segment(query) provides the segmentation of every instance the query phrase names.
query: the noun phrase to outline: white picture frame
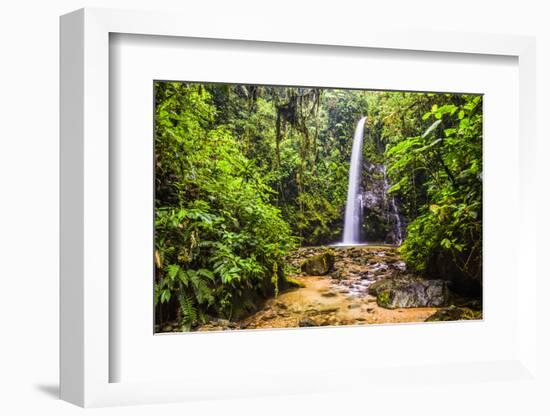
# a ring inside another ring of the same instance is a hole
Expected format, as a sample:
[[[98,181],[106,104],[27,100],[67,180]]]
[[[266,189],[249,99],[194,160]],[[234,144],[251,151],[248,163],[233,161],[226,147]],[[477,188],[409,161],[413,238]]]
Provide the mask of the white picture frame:
[[[187,19],[172,13],[126,11],[102,9],[83,9],[61,17],[61,296],[60,319],[61,398],[84,407],[177,401],[199,399],[293,393],[336,391],[390,382],[394,378],[422,383],[439,376],[467,381],[471,372],[482,374],[471,382],[503,380],[520,383],[528,380],[535,389],[539,381],[536,358],[537,338],[535,293],[537,270],[528,247],[536,238],[536,218],[528,213],[528,207],[533,204],[533,183],[529,180],[535,170],[535,39],[527,37],[465,33],[442,33],[351,28],[344,32],[326,34],[321,29],[304,31],[290,27],[281,32],[275,25],[245,28],[236,33],[230,22],[207,27]],[[447,362],[403,368],[370,368],[368,373],[343,368],[329,370],[333,378],[347,382],[325,382],[316,374],[270,373],[269,380],[234,383],[232,375],[221,374],[216,382],[192,378],[175,381],[111,382],[110,365],[117,358],[110,348],[110,296],[109,209],[110,169],[109,146],[109,35],[114,33],[275,43],[292,44],[434,52],[442,54],[501,55],[517,58],[519,67],[520,207],[517,254],[528,290],[519,288],[517,294],[518,345],[514,355],[505,360],[463,363]]]

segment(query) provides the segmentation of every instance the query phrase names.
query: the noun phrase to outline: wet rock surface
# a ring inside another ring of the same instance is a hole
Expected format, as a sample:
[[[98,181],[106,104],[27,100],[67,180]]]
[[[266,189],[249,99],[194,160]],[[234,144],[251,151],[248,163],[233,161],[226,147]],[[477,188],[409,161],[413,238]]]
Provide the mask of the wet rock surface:
[[[380,306],[392,309],[397,308],[426,307],[441,307],[447,305],[449,298],[449,294],[448,283],[442,280],[429,280],[414,278],[390,278],[378,281],[369,287],[369,293],[377,297],[377,302]]]
[[[334,270],[334,255],[331,250],[327,250],[322,253],[311,256],[305,259],[301,265],[301,269],[304,274],[309,275],[325,275]]]

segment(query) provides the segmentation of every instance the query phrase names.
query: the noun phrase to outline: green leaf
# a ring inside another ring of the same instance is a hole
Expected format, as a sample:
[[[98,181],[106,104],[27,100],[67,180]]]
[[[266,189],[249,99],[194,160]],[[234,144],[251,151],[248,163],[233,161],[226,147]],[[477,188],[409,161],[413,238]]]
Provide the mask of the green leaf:
[[[181,283],[183,283],[186,288],[189,284],[189,275],[187,271],[182,269],[181,269],[178,274],[178,277]]]
[[[422,135],[421,137],[424,138],[430,134],[436,128],[438,127],[441,122],[441,120],[436,120]]]
[[[197,272],[198,274],[203,276],[213,281],[215,280],[215,276],[214,275],[210,270],[204,269],[199,269]]]
[[[456,128],[449,128],[444,130],[445,136],[448,137],[456,133]]]
[[[174,280],[178,274],[180,269],[179,265],[175,264],[172,264],[167,267],[168,274],[168,278],[169,276],[170,280]]]
[[[395,184],[389,188],[387,192],[390,193],[396,192],[397,191],[401,189],[401,183],[397,183]]]
[[[415,152],[419,153],[424,152],[424,151],[433,147],[437,144],[441,142],[442,140],[443,139],[439,138],[429,143],[429,144],[417,149],[415,149]]]
[[[165,303],[169,301],[171,297],[171,293],[169,289],[163,289],[161,292],[160,297],[160,301],[161,303]]]
[[[452,244],[450,240],[446,238],[441,241],[441,246],[448,249],[451,248]]]

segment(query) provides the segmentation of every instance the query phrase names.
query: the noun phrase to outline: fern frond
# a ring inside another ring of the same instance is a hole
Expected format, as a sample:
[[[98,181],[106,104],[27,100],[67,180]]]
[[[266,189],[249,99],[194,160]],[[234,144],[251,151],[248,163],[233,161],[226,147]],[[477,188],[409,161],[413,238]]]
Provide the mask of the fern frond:
[[[197,320],[197,311],[193,303],[192,299],[185,294],[182,293],[178,298],[180,306],[181,312],[181,317],[184,324],[191,323]]]

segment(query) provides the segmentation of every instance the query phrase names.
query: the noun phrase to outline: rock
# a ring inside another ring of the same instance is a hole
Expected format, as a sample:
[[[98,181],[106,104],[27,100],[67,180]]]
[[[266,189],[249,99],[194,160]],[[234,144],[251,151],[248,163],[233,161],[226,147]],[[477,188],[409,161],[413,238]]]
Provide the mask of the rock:
[[[297,279],[289,277],[286,277],[285,282],[285,286],[287,286],[289,288],[301,288],[305,287],[305,285]]]
[[[343,277],[341,270],[336,270],[330,274],[331,278],[338,280],[342,279]]]
[[[276,318],[276,314],[272,312],[270,312],[266,314],[261,318],[263,321],[270,320]]]
[[[301,319],[298,324],[300,328],[301,327],[313,327],[318,326],[316,322],[309,318],[303,318],[305,319]]]
[[[383,263],[377,263],[372,266],[370,271],[373,273],[379,273],[386,272],[388,269],[389,268],[387,264]]]
[[[287,309],[288,307],[287,305],[281,302],[278,302],[274,305],[277,307],[281,309]]]
[[[430,278],[438,278],[443,275],[450,283],[450,287],[456,294],[470,298],[481,297],[482,293],[482,280],[483,280],[481,251],[477,250],[471,253],[467,250],[459,254],[454,251],[440,248],[432,252],[426,264],[425,275]],[[457,265],[463,263],[463,268]]]
[[[360,307],[360,304],[349,304],[348,307],[350,309],[355,309]]]
[[[472,309],[461,307],[450,306],[450,307],[441,309],[429,317],[425,320],[426,322],[443,321],[471,320],[482,319],[482,313],[479,311],[473,311]]]
[[[302,263],[301,268],[302,272],[308,275],[325,275],[333,271],[334,267],[334,255],[332,251],[327,251],[321,254],[315,255],[307,259]]]
[[[339,309],[338,307],[327,306],[320,308],[318,311],[319,314],[328,314],[333,313],[338,311]]]
[[[365,272],[364,272],[360,274],[360,279],[364,280],[368,280],[371,276],[369,271]]]
[[[392,265],[396,270],[401,271],[405,271],[406,269],[406,263],[403,261],[398,261],[392,264]]]
[[[418,307],[441,307],[448,303],[449,295],[447,282],[440,280],[408,279],[386,279],[375,283],[369,287],[369,294],[377,296],[377,305],[390,309]]]
[[[205,327],[199,327],[199,331],[220,331],[224,330],[224,327],[216,326],[207,326]]]
[[[394,283],[394,281],[390,279],[381,279],[371,284],[368,289],[368,293],[373,296],[377,297],[379,293],[390,288],[391,288]]]
[[[366,308],[366,310],[369,314],[370,313],[374,312],[374,308],[373,307],[370,307]]]
[[[326,297],[333,297],[337,296],[337,293],[332,291],[329,291],[321,293],[321,296]]]

